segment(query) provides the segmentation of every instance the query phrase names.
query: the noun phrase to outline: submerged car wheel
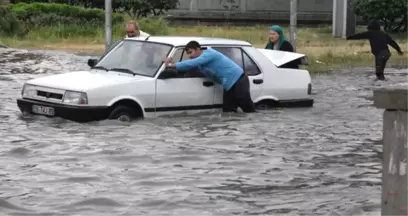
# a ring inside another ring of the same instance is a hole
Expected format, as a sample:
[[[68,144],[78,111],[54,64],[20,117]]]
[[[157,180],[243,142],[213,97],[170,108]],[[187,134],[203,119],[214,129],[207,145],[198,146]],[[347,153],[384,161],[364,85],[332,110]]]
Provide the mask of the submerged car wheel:
[[[112,119],[116,119],[121,121],[128,122],[140,117],[137,112],[137,111],[129,107],[121,105],[119,105],[113,109],[109,117],[107,118]]]
[[[255,104],[256,108],[261,110],[265,110],[277,107],[278,103],[277,101],[271,100],[265,100],[261,101]]]

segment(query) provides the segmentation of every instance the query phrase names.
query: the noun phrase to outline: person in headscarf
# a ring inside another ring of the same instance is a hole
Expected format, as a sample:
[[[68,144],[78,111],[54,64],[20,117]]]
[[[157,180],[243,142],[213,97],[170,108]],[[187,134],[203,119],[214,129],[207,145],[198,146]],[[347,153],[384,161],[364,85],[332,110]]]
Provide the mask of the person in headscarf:
[[[287,41],[284,33],[282,28],[278,25],[274,25],[270,27],[269,34],[269,40],[267,44],[266,45],[265,49],[277,50],[290,52],[294,52],[294,50],[292,44],[288,41]],[[298,69],[299,67],[300,62],[299,60],[296,60],[289,62],[279,67],[282,68],[291,68]]]
[[[375,56],[375,71],[377,80],[385,80],[384,71],[387,62],[391,56],[390,49],[389,51],[388,45],[392,46],[398,53],[399,55],[403,55],[402,51],[398,44],[392,39],[390,35],[383,31],[381,31],[381,27],[379,22],[375,20],[371,20],[367,26],[367,31],[360,33],[355,34],[346,38],[348,40],[356,40],[365,39],[369,40],[371,49],[371,53]]]

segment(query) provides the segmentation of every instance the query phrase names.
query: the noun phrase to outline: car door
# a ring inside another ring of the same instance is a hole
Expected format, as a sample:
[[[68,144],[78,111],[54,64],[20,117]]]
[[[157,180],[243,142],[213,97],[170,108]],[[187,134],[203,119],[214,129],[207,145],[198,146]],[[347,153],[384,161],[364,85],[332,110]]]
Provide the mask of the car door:
[[[262,93],[263,81],[263,75],[257,65],[254,61],[242,48],[238,47],[216,46],[212,46],[212,48],[222,53],[228,57],[240,66],[244,71],[247,75],[250,81],[250,85],[251,97],[254,102],[259,96],[260,97]],[[216,86],[215,93],[214,97],[215,103],[219,103],[222,104],[223,98],[223,90],[222,86]]]
[[[209,110],[213,108],[214,92],[214,82],[204,76],[197,68],[184,73],[180,71],[178,76],[174,78],[162,79],[158,78],[156,81],[156,111],[157,115],[168,114],[174,114],[184,112]],[[172,57],[174,62],[189,59],[183,48],[178,48]]]

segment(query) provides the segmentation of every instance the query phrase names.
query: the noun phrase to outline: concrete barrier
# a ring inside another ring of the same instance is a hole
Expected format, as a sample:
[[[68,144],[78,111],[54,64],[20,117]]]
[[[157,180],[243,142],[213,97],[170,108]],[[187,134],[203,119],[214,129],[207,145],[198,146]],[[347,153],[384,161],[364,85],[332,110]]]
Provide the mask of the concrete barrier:
[[[407,152],[408,148],[407,133],[407,103],[408,89],[404,88],[383,88],[374,90],[374,105],[378,108],[385,109],[383,116],[383,155],[382,180],[381,215],[407,215],[407,174],[408,170],[407,163]]]

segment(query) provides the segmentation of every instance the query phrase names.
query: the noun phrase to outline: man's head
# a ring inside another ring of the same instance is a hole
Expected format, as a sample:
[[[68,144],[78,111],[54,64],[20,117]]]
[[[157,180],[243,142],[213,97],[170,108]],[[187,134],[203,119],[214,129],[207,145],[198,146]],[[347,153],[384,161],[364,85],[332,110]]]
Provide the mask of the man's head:
[[[379,22],[376,20],[370,20],[367,26],[367,29],[370,30],[381,30],[381,26]]]
[[[135,37],[140,36],[140,30],[139,25],[136,21],[132,20],[126,23],[126,32],[128,37]]]
[[[196,58],[197,57],[201,55],[202,51],[200,44],[196,41],[191,41],[186,45],[185,49],[190,59]]]

